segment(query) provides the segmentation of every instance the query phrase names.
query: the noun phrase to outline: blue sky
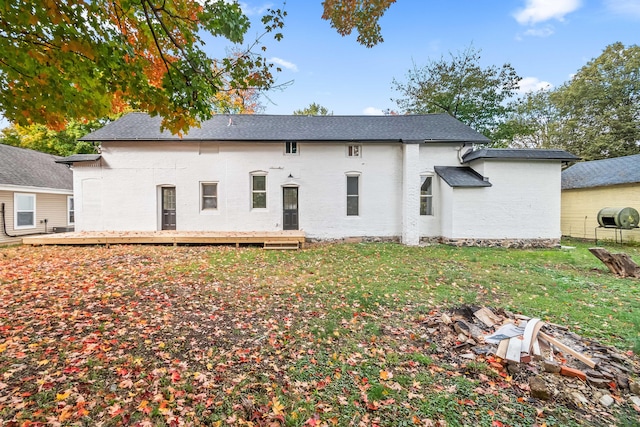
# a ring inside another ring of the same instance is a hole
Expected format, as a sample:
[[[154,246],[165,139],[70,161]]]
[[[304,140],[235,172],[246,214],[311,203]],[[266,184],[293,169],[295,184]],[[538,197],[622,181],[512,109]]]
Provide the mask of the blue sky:
[[[619,41],[628,46],[640,43],[640,0],[397,0],[380,20],[384,42],[370,49],[358,44],[355,35],[341,37],[322,18],[322,0],[288,0],[284,6],[287,11],[283,41],[268,43],[267,57],[283,69],[277,76],[278,83],[293,82],[286,90],[270,92],[264,102],[265,114],[290,114],[315,102],[327,108],[336,115],[380,114],[387,109],[397,110],[397,104],[391,100],[400,96],[392,87],[393,78],[404,81],[408,71],[415,65],[421,67],[430,61],[461,52],[471,45],[480,51],[483,66],[511,64],[523,79],[521,83],[523,90],[560,86],[589,61],[599,56],[607,45]],[[266,8],[283,8],[283,2],[270,0],[245,0],[240,2],[246,14],[258,23]],[[208,46],[210,56],[219,57],[224,56],[224,47],[214,42]],[[262,27],[256,24],[249,31],[246,42],[253,40]],[[8,123],[0,116],[0,128]]]
[[[314,102],[324,106],[337,115],[379,114],[386,109],[397,109],[397,104],[390,99],[400,97],[392,86],[393,79],[404,81],[413,64],[424,67],[429,61],[461,52],[471,45],[480,52],[482,65],[486,66],[510,63],[524,80],[520,84],[525,89],[560,86],[589,61],[599,56],[606,46],[618,41],[627,46],[640,43],[640,0],[459,0],[447,1],[417,0],[399,0],[391,6],[380,21],[384,42],[371,49],[357,44],[355,35],[341,38],[323,19],[321,0],[288,0],[284,7],[288,13],[285,21],[284,38],[281,42],[268,43],[267,57],[284,69],[277,77],[279,83],[292,81],[292,85],[283,91],[269,93],[272,102],[265,100],[265,114],[289,114]],[[252,0],[240,2],[244,11],[253,19],[257,19],[266,7],[281,8],[283,3]],[[255,36],[260,27],[255,25],[247,36]]]

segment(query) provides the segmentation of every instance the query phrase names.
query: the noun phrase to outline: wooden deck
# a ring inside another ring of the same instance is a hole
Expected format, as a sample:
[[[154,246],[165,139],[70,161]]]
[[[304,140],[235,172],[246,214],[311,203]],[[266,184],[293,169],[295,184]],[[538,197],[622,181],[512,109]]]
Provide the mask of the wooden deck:
[[[305,240],[305,232],[298,230],[287,230],[289,231],[239,232],[163,231],[130,231],[74,232],[47,234],[23,237],[23,244],[28,245],[96,245],[127,244],[221,244],[226,245],[233,244],[237,247],[244,244],[259,244],[266,248],[295,249],[303,247]]]

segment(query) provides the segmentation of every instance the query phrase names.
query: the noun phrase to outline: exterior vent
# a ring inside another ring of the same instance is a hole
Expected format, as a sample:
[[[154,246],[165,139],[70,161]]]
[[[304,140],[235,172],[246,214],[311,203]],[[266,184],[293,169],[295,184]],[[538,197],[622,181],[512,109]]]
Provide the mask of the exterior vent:
[[[619,208],[605,207],[598,212],[597,219],[600,227],[608,228],[629,229],[638,228],[640,220],[640,215],[636,209],[629,207]]]

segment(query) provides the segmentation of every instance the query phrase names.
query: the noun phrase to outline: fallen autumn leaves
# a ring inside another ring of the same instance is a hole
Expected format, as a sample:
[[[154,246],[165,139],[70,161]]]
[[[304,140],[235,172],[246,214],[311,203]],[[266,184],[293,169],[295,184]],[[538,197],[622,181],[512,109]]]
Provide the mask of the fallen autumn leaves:
[[[256,248],[127,246],[64,248],[6,248],[0,251],[0,418],[2,426],[115,425],[216,425],[274,426],[285,425],[563,425],[598,424],[598,418],[590,413],[529,398],[528,388],[492,370],[490,361],[462,363],[435,352],[422,323],[430,309],[427,301],[385,305],[398,299],[393,290],[376,292],[347,270],[339,272],[343,277],[325,277],[323,270],[331,267],[331,248],[311,249],[298,255],[294,264],[287,254],[268,254]],[[624,409],[635,416],[629,404]],[[371,270],[371,276],[385,273]]]

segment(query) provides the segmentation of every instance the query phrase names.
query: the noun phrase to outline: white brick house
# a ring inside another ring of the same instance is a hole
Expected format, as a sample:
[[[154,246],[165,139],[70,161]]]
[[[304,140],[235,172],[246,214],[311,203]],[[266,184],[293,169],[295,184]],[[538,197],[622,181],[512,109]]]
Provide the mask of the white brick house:
[[[76,231],[149,231],[167,229],[191,231],[273,231],[300,228],[309,239],[378,238],[414,245],[425,239],[464,240],[526,240],[534,244],[560,240],[560,164],[577,158],[561,150],[472,150],[489,142],[485,137],[446,114],[394,116],[307,116],[219,115],[180,138],[160,130],[160,120],[141,113],[131,113],[82,139],[99,143],[100,155],[72,157],[62,160],[73,166],[76,207]]]

